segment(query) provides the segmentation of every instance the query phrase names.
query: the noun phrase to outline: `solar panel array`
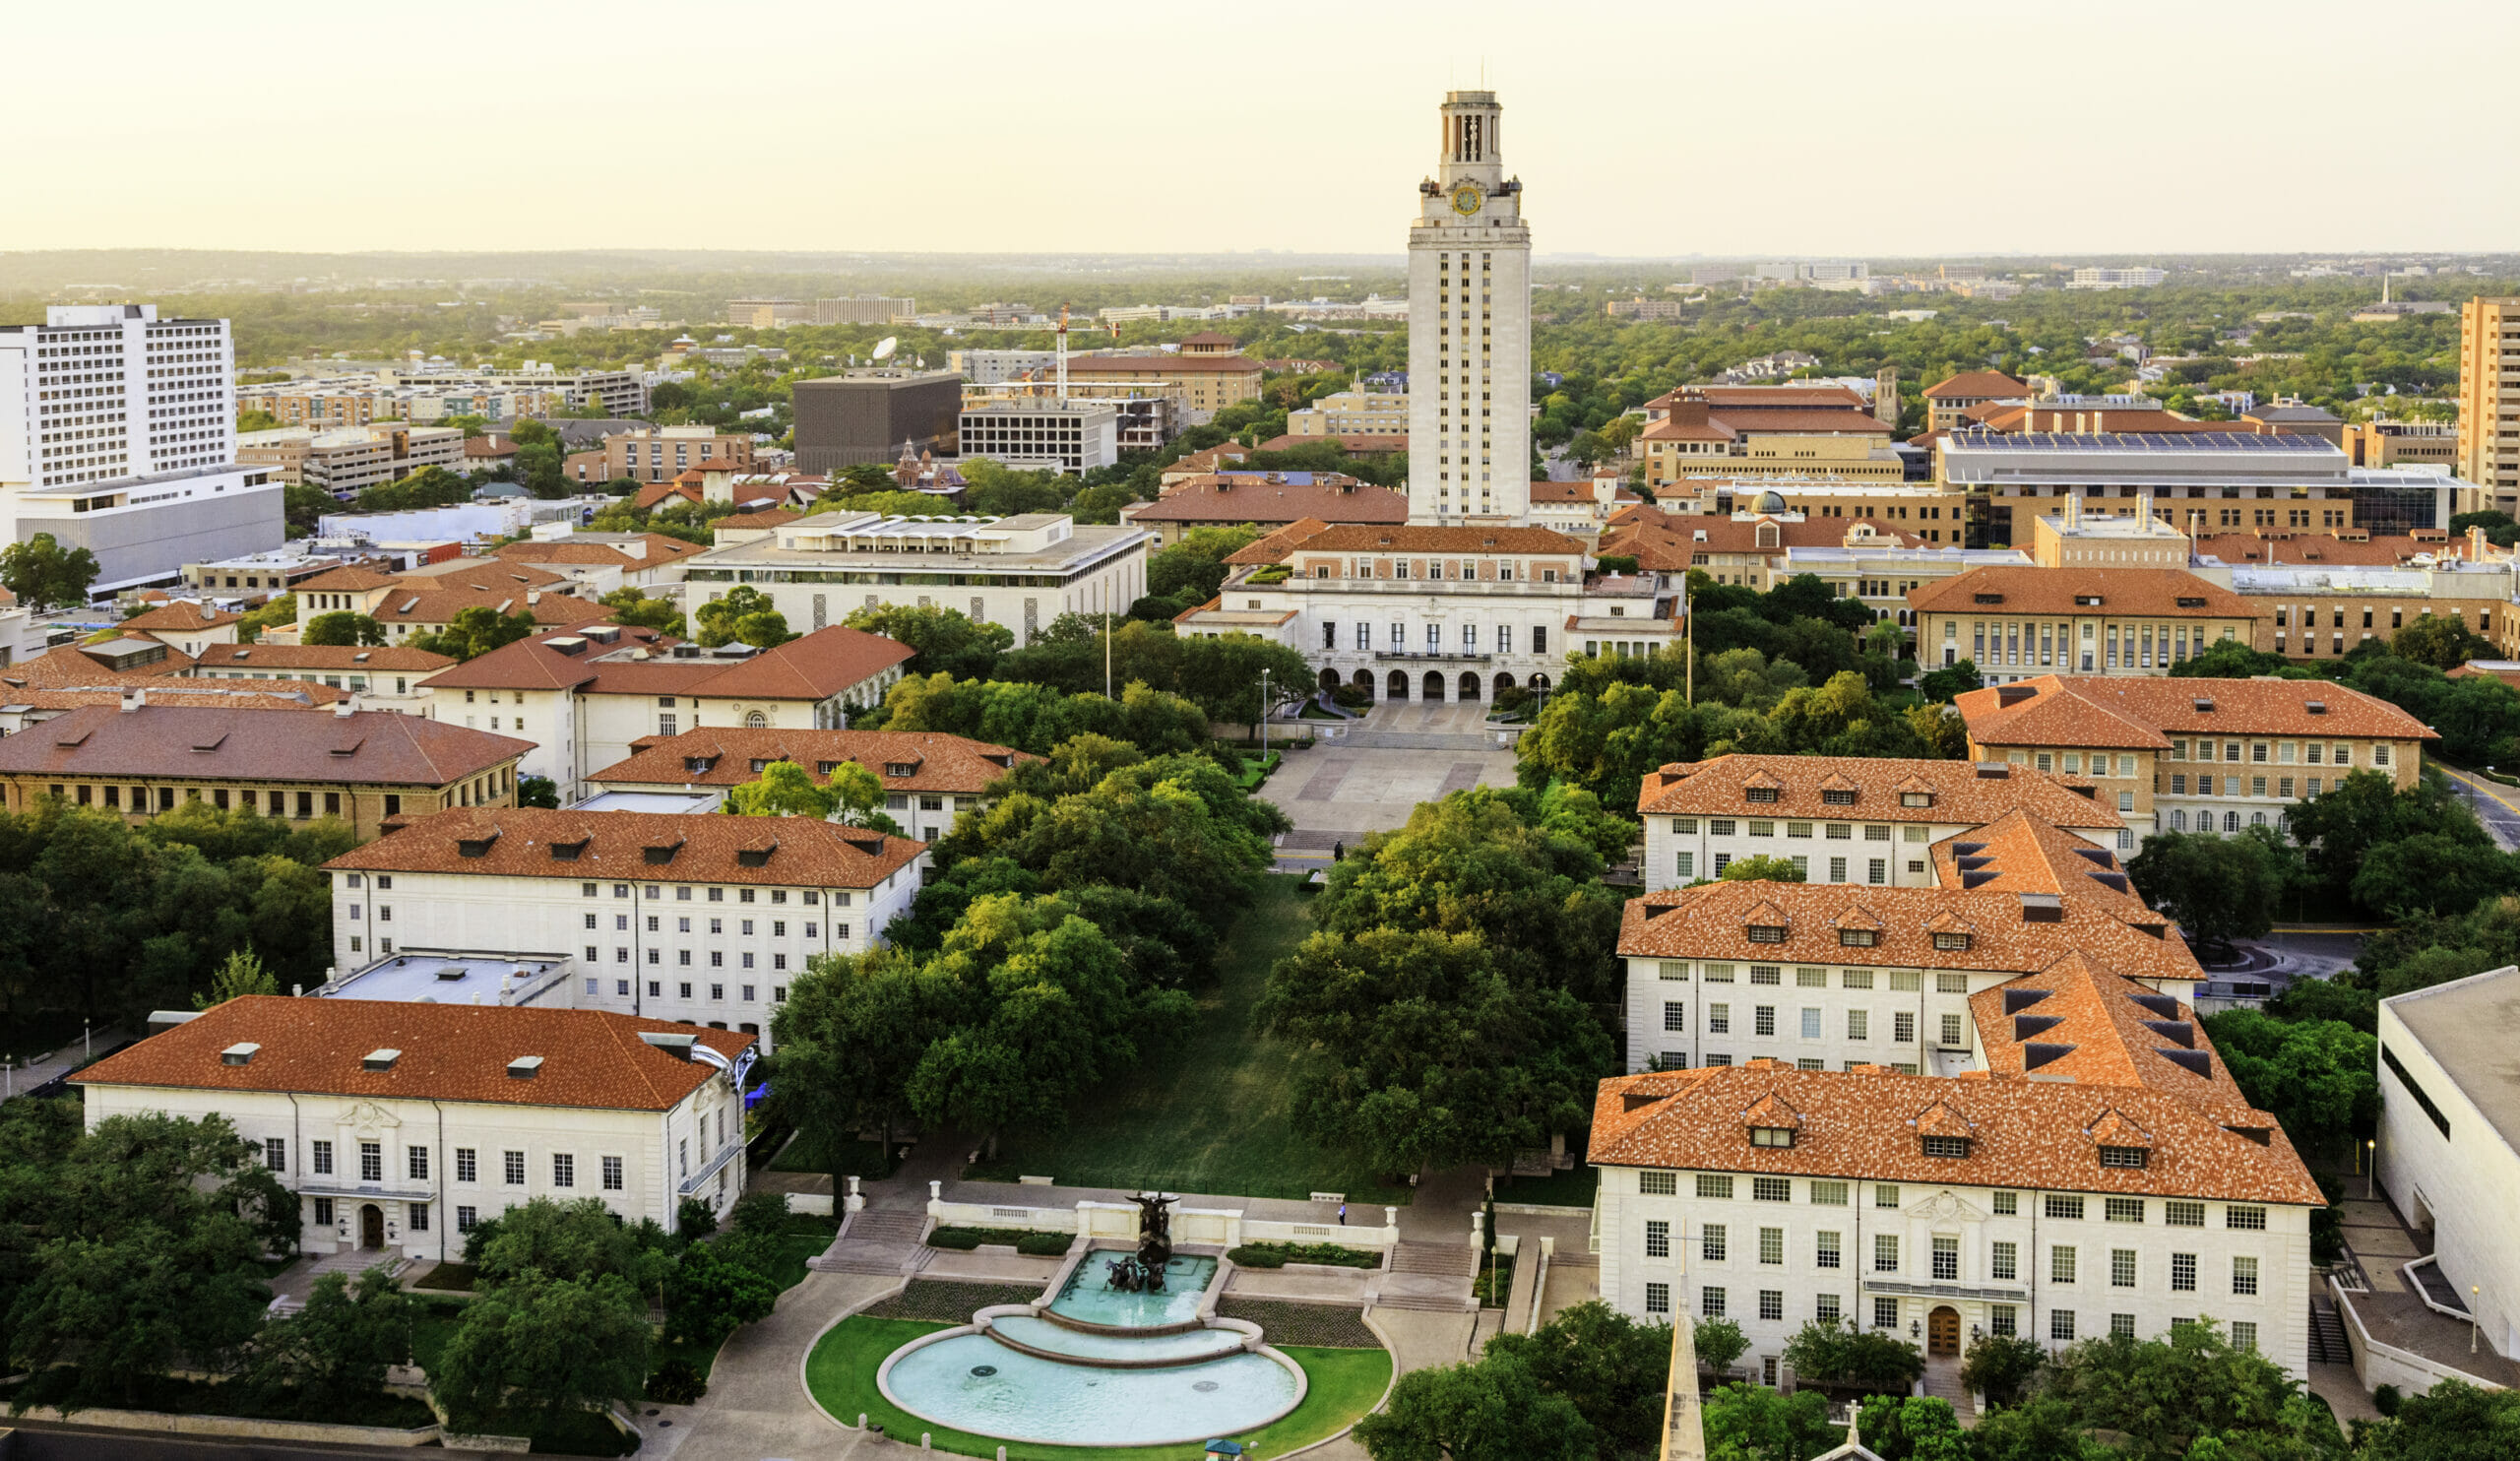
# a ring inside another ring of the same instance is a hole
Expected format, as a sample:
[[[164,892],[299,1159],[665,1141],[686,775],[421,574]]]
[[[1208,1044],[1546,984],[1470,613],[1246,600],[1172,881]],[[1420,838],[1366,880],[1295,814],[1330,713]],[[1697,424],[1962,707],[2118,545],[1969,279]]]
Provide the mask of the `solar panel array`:
[[[2042,451],[2133,450],[2335,454],[2339,449],[2322,438],[2302,435],[2233,432],[2185,432],[2085,433],[1964,431],[1947,438],[1951,445],[2008,450]]]

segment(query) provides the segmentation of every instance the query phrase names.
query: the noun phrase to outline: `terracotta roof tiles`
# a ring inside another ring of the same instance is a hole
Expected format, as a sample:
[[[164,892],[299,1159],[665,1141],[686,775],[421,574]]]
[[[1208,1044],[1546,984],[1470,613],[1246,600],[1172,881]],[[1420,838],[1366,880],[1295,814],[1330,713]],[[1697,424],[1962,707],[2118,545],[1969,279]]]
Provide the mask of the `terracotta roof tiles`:
[[[32,730],[0,739],[0,773],[97,779],[158,778],[182,781],[287,782],[442,787],[490,770],[530,752],[535,743],[415,716],[366,710],[346,715],[312,711],[293,716],[268,711],[147,705],[132,710],[100,705],[71,712]]]
[[[244,618],[242,614],[212,609],[194,600],[176,600],[164,605],[124,620],[117,627],[126,633],[174,633],[209,630],[238,623]]]
[[[324,864],[328,870],[742,884],[859,889],[873,888],[916,861],[925,843],[805,817],[755,818],[719,814],[658,814],[622,811],[595,812],[513,807],[471,807],[446,810],[421,818]]]
[[[629,758],[588,775],[588,781],[609,787],[652,786],[736,786],[759,779],[757,764],[786,759],[802,767],[817,786],[829,783],[829,764],[853,761],[879,774],[888,791],[977,794],[1017,764],[1042,759],[1011,748],[942,732],[707,728],[637,741]]]
[[[2102,615],[2118,618],[2252,618],[2256,610],[2248,601],[2229,590],[2182,569],[2000,566],[1981,568],[1908,591],[1908,605],[1920,611],[1996,615]]]
[[[2009,685],[1965,692],[1955,700],[1974,740],[1989,745],[2057,745],[2124,744],[2161,749],[2172,735],[2208,734],[2367,737],[2427,741],[2438,735],[2400,708],[2332,681],[2268,678],[2233,679],[2200,677],[2046,675]]]
[[[1928,400],[1962,399],[1967,400],[1988,399],[2029,395],[2030,389],[2026,383],[2001,372],[1988,370],[1959,372],[1923,390],[1922,395]]]
[[[1694,815],[1985,825],[2015,810],[2028,810],[2060,826],[2115,829],[2125,825],[2118,814],[2092,797],[2086,785],[2020,766],[1982,767],[1955,761],[1734,754],[1697,763],[1670,763],[1645,778],[1636,809],[1641,816]],[[1751,790],[1774,791],[1775,800],[1751,800]],[[1826,800],[1830,792],[1853,794],[1851,803]],[[1927,798],[1923,805],[1905,805],[1908,795]]]

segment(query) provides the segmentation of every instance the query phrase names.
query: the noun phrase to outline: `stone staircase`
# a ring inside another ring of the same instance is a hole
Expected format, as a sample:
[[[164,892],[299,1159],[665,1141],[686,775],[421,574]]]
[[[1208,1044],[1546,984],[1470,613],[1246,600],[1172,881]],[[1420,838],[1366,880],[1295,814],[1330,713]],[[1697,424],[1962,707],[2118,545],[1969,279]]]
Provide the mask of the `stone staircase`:
[[[355,1281],[358,1275],[373,1267],[383,1267],[390,1275],[403,1276],[413,1264],[408,1257],[378,1249],[350,1248],[309,1259],[284,1272],[274,1285],[276,1296],[268,1310],[275,1316],[298,1313],[316,1282],[326,1274],[341,1273]]]
[[[897,1276],[922,1265],[928,1253],[920,1243],[926,1221],[924,1213],[916,1210],[886,1210],[866,1209],[852,1216],[844,1232],[826,1252],[808,1260],[808,1267],[819,1271]]]
[[[2352,1364],[2352,1356],[2345,1327],[2332,1300],[2322,1296],[2313,1296],[2310,1301],[2310,1318],[2308,1357],[2312,1363]]]
[[[1452,1276],[1468,1280],[1478,1275],[1479,1253],[1462,1242],[1431,1242],[1403,1240],[1394,1249],[1389,1271],[1396,1273]]]
[[[1926,1396],[1943,1399],[1951,1406],[1963,1427],[1973,1425],[1978,1416],[1971,1395],[1961,1381],[1961,1362],[1957,1357],[1935,1356],[1927,1359],[1923,1381]]]
[[[1469,1288],[1477,1273],[1479,1254],[1464,1242],[1402,1241],[1394,1249],[1390,1266],[1373,1302],[1376,1307],[1457,1313],[1477,1306]]]

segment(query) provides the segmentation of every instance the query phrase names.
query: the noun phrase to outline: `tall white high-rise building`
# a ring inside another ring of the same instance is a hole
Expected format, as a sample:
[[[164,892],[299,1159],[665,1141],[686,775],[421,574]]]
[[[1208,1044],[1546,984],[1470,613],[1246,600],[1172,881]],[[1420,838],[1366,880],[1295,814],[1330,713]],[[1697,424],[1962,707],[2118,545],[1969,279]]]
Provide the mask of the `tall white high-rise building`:
[[[1530,497],[1530,234],[1519,213],[1520,181],[1505,177],[1501,158],[1501,109],[1492,91],[1449,92],[1440,109],[1442,140],[1439,172],[1420,183],[1421,205],[1410,237],[1410,514],[1416,524],[1526,524]]]
[[[276,471],[236,465],[233,353],[226,320],[158,318],[154,304],[48,306],[44,325],[0,326],[0,541],[23,541],[48,532],[66,547],[87,547],[99,561],[97,591],[173,580],[182,564],[269,550],[284,541],[283,487]]]

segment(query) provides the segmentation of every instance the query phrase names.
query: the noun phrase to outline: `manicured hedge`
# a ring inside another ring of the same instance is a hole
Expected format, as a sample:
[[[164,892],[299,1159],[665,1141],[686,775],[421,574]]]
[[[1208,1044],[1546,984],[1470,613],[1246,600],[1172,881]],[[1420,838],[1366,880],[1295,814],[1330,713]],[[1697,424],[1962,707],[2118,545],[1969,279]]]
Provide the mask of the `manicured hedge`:
[[[1296,1243],[1263,1242],[1246,1244],[1230,1249],[1227,1255],[1235,1264],[1243,1267],[1272,1269],[1294,1263],[1375,1269],[1382,1267],[1382,1259],[1378,1253],[1332,1243]]]

